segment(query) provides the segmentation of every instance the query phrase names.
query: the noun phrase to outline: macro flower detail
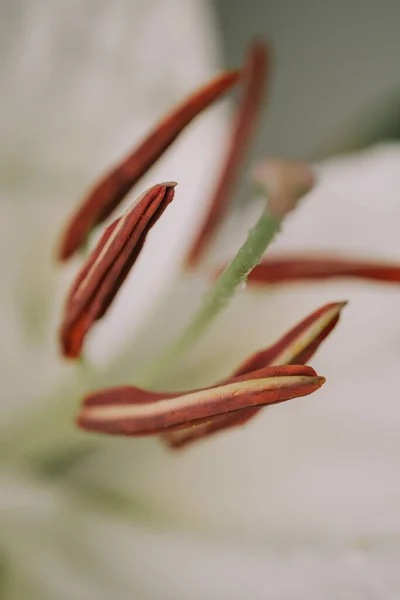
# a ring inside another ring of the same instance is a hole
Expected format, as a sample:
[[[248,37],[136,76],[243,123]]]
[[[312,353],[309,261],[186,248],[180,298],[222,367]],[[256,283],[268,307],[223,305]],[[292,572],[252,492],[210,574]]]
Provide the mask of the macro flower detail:
[[[264,252],[280,230],[284,219],[312,189],[316,182],[313,170],[307,163],[270,157],[252,168],[252,181],[262,193],[264,208],[255,226],[249,231],[247,239],[230,263],[219,273],[215,282],[210,272],[210,287],[197,311],[181,334],[133,383],[94,391],[85,397],[77,419],[78,426],[85,430],[125,436],[159,435],[169,447],[178,448],[210,435],[248,422],[265,406],[307,395],[317,390],[326,381],[306,364],[336,325],[345,302],[330,303],[311,313],[273,345],[254,354],[233,371],[232,375],[214,385],[181,391],[178,385],[174,390],[152,391],[163,389],[163,376],[190,351],[204,331],[227,305],[239,286],[248,281],[251,285],[345,276],[387,281],[399,281],[399,268],[393,265],[332,258],[264,258]],[[92,227],[98,224],[110,214],[138,180],[197,114],[218,98],[240,79],[244,88],[225,157],[206,215],[190,243],[182,273],[196,273],[199,262],[226,215],[234,187],[259,113],[269,76],[270,55],[266,45],[257,41],[251,45],[244,69],[222,74],[186,100],[149,135],[142,144],[102,180],[77,211],[68,226],[62,241],[60,257],[66,259],[80,247]],[[79,273],[68,294],[60,335],[61,348],[64,356],[75,359],[80,356],[85,338],[94,323],[106,313],[140,253],[148,233],[173,199],[175,182],[151,186],[125,213],[108,226]]]
[[[262,104],[265,90],[268,84],[270,67],[270,53],[267,46],[261,42],[255,42],[250,47],[246,64],[243,70],[243,93],[232,129],[223,166],[220,171],[213,195],[210,200],[209,209],[188,253],[187,262],[190,267],[197,266],[209,242],[226,213],[240,167],[254,132]]]
[[[357,86],[361,121],[352,126],[345,116],[354,108],[345,85],[335,86],[343,72],[339,56],[317,56],[307,48],[307,26],[297,32],[300,44],[271,30],[277,49],[256,39],[241,56],[231,14],[217,7],[194,0],[108,3],[91,0],[73,6],[65,1],[23,3],[5,0],[1,59],[4,100],[0,117],[2,136],[1,257],[2,396],[0,434],[0,596],[2,600],[214,599],[313,598],[336,592],[339,597],[396,596],[400,530],[399,483],[398,327],[396,321],[400,276],[398,225],[400,218],[400,145],[396,140],[366,149],[381,134],[394,134],[395,105],[385,113],[380,85],[382,114],[361,115],[375,84]],[[249,6],[243,5],[235,16],[242,34],[251,29]],[[354,68],[370,62],[364,52],[351,57],[351,45],[341,45]],[[342,121],[347,134],[335,143],[328,132]],[[388,83],[388,68],[368,70]],[[285,29],[283,18],[265,24]],[[334,36],[335,19],[325,23]],[[340,88],[340,103],[331,102]]]

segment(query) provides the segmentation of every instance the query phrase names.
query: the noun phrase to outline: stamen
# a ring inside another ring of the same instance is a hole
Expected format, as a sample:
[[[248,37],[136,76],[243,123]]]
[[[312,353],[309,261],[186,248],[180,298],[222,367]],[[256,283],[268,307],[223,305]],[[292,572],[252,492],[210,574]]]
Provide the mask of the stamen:
[[[62,238],[59,251],[59,259],[65,261],[83,245],[91,229],[106,219],[115,209],[132,188],[200,112],[205,109],[230,89],[239,80],[239,71],[230,71],[220,75],[190,96],[161,121],[129,155],[101,179],[78,208],[71,219]]]
[[[218,181],[210,202],[210,207],[198,234],[189,252],[187,259],[187,264],[192,267],[199,262],[209,242],[225,215],[234,186],[240,174],[240,166],[248,149],[258,118],[268,78],[270,56],[267,47],[260,43],[256,43],[251,46],[247,65],[245,69],[245,88],[241,104],[238,111],[224,165],[220,173]]]
[[[67,298],[65,314],[60,333],[61,348],[64,355],[71,358],[75,358],[79,356],[85,336],[92,325],[106,313],[119,289],[138,257],[148,233],[174,197],[174,182],[154,186],[145,192],[127,211],[124,216],[111,225],[104,234],[78,276]]]
[[[320,280],[338,278],[353,278],[370,280],[389,283],[400,283],[400,265],[394,263],[342,258],[333,256],[318,255],[314,257],[310,256],[291,256],[265,259],[254,268],[248,280],[250,284],[257,285],[292,283],[305,280]]]
[[[237,412],[252,406],[275,404],[297,397],[305,396],[317,390],[325,381],[324,377],[319,377],[311,367],[293,366],[267,368],[254,373],[251,378],[240,378],[236,381],[215,387],[167,397],[156,395],[153,401],[143,400],[143,396],[146,392],[135,387],[127,388],[127,402],[121,402],[121,394],[119,388],[102,391],[103,403],[85,402],[78,419],[78,426],[88,430],[121,435],[148,435],[160,433],[180,427],[195,425],[218,415]],[[106,397],[109,402],[103,402]]]

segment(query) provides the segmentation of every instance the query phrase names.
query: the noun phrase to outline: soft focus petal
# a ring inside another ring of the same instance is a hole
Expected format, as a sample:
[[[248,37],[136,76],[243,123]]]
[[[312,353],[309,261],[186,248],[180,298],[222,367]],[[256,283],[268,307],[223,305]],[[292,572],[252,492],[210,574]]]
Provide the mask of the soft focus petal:
[[[54,599],[61,600],[83,599],[109,600],[112,596],[122,600],[132,598],[135,582],[131,569],[120,569],[120,559],[121,539],[124,549],[129,553],[135,549],[134,535],[132,530],[131,540],[112,536],[112,544],[104,532],[112,533],[118,531],[118,522],[128,526],[117,510],[104,510],[104,505],[94,497],[80,498],[66,480],[47,482],[26,472],[0,470],[0,520],[2,547],[1,557],[4,562],[4,571],[0,580],[2,599],[19,600],[27,598],[34,600]],[[131,519],[141,516],[132,506]]]

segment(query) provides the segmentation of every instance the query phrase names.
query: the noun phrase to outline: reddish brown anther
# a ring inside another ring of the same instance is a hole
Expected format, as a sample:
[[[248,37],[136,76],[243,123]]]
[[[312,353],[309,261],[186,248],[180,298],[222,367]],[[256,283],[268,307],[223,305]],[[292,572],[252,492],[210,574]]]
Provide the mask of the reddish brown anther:
[[[232,376],[238,376],[271,365],[296,364],[306,364],[313,356],[321,344],[331,332],[338,323],[342,309],[346,306],[347,302],[337,302],[327,304],[314,311],[293,327],[281,338],[273,345],[256,353],[236,368]]]
[[[174,197],[174,182],[156,185],[144,193],[127,211],[123,217],[115,221],[105,232],[77,277],[67,298],[65,314],[60,333],[61,348],[64,355],[70,358],[75,358],[79,356],[85,336],[94,321],[102,317],[108,309],[119,289],[136,260],[145,241],[148,232],[162,214]]]
[[[210,202],[210,208],[187,257],[187,265],[192,266],[198,263],[206,248],[209,241],[225,215],[231,195],[240,173],[240,166],[248,149],[249,143],[254,132],[268,79],[270,63],[270,57],[268,49],[265,44],[257,42],[251,45],[247,64],[244,71],[245,81],[245,86],[242,99],[233,128],[227,155]]]
[[[297,255],[293,257],[287,257],[266,259],[256,266],[250,274],[248,280],[248,284],[261,284],[291,283],[304,280],[320,280],[335,278],[354,278],[371,280],[392,283],[400,283],[400,264],[363,260],[355,260],[326,256],[311,257],[307,256],[302,257]]]
[[[284,365],[305,364],[311,358],[325,338],[329,335],[338,322],[341,310],[345,306],[345,302],[326,304],[312,313],[295,326],[273,345],[256,353],[239,366],[229,378],[221,383],[229,383],[238,377],[249,376],[260,369],[273,365]],[[262,409],[258,406],[245,409],[238,413],[217,416],[206,423],[190,428],[183,429],[165,434],[163,438],[169,446],[177,449],[193,442],[230,428],[244,425]]]
[[[59,260],[66,260],[78,249],[83,245],[91,229],[108,217],[137,182],[198,114],[209,106],[226,92],[238,81],[240,73],[236,70],[224,73],[213,80],[190,96],[161,121],[129,155],[101,179],[78,208],[69,222],[62,238],[59,250]]]
[[[79,426],[87,430],[117,435],[138,436],[158,434],[190,427],[200,426],[206,422],[221,415],[237,414],[248,408],[280,403],[293,398],[307,395],[317,390],[325,381],[324,377],[319,377],[311,367],[298,365],[269,367],[231,379],[228,383],[223,383],[210,388],[175,394],[165,394],[149,392],[130,386],[101,391],[86,398],[77,420]]]

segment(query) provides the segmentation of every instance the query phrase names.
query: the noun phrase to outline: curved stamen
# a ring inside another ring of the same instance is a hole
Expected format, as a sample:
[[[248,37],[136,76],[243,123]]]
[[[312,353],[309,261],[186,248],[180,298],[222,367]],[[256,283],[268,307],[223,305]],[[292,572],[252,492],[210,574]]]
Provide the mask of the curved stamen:
[[[59,250],[59,260],[66,260],[83,245],[92,228],[99,224],[109,216],[138,181],[200,112],[205,109],[230,89],[239,80],[239,71],[230,71],[220,75],[190,96],[161,121],[130,154],[101,179],[78,208],[71,218],[62,238]]]
[[[261,43],[254,43],[250,49],[248,60],[245,70],[245,87],[243,96],[232,132],[226,158],[218,179],[215,190],[210,201],[210,207],[198,234],[190,249],[187,259],[187,264],[192,267],[199,262],[212,236],[220,224],[226,212],[233,189],[239,175],[240,167],[246,153],[257,122],[264,94],[264,90],[268,81],[270,55],[267,47]]]
[[[216,416],[240,412],[245,408],[277,403],[307,395],[317,390],[325,381],[324,377],[319,377],[311,367],[292,365],[262,369],[232,382],[209,388],[171,396],[170,394],[163,396],[132,387],[116,388],[100,392],[102,399],[101,403],[93,402],[94,395],[85,402],[78,417],[78,425],[87,430],[119,435],[138,436],[156,434],[182,427],[186,427],[200,424]],[[121,402],[121,392],[126,396]],[[152,399],[146,399],[146,394],[150,394]]]

